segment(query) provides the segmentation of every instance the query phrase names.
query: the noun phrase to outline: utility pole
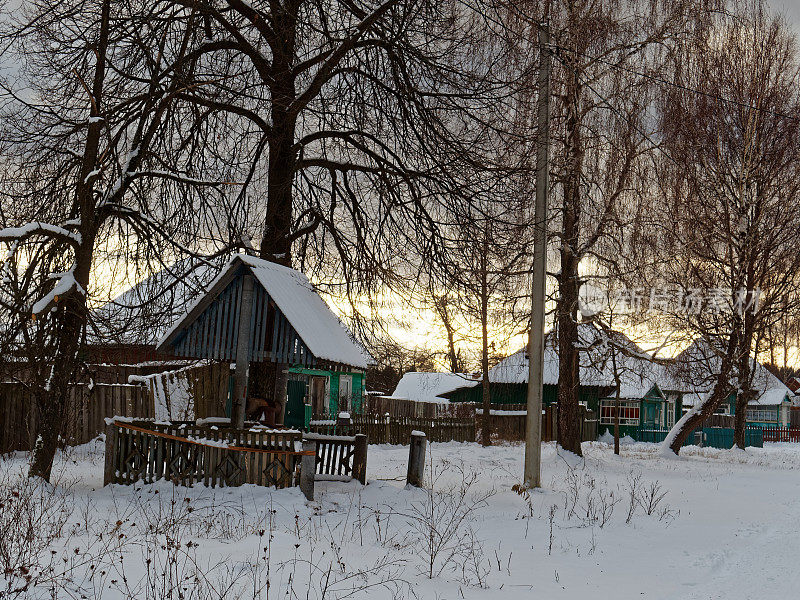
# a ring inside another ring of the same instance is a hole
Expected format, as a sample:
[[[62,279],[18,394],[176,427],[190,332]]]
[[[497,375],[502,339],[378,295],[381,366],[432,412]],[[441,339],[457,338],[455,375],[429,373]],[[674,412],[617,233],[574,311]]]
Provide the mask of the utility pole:
[[[545,21],[539,26],[538,35],[540,62],[538,82],[537,129],[537,145],[534,222],[534,251],[531,316],[528,348],[529,366],[529,376],[527,394],[527,418],[524,481],[525,488],[541,488],[541,432],[543,389],[544,333],[546,288],[547,238],[547,208],[549,180],[550,104],[550,78],[551,62],[549,24]]]

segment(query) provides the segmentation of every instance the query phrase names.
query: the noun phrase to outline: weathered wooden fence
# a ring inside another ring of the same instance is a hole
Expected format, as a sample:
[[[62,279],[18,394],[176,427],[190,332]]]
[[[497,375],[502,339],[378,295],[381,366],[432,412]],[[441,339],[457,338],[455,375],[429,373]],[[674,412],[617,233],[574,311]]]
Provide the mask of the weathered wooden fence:
[[[388,413],[391,417],[426,418],[455,417],[460,419],[475,415],[475,404],[469,403],[444,403],[422,402],[386,396],[369,395],[365,398],[363,413],[381,417]]]
[[[763,442],[800,442],[800,427],[794,426],[788,427],[763,427]]]
[[[333,420],[322,420],[312,421],[311,431],[319,434],[352,436],[360,433],[366,435],[370,444],[388,443],[393,444],[408,444],[411,432],[416,430],[425,432],[429,441],[438,442],[456,441],[463,442],[475,442],[478,438],[478,432],[483,424],[482,410],[471,405],[474,415],[466,417],[453,417],[443,416],[426,418],[410,417],[396,417],[389,415],[351,415],[349,424],[338,423]],[[497,405],[503,407],[490,411],[490,417],[493,434],[497,439],[511,441],[525,440],[527,413],[525,405]],[[598,421],[594,412],[581,407],[579,419],[582,441],[593,441],[597,439],[598,431]],[[542,412],[542,441],[547,442],[557,440],[557,406],[551,405],[545,407]]]
[[[369,443],[374,444],[386,443],[393,444],[408,444],[412,431],[422,431],[426,433],[429,441],[444,442],[450,441],[467,442],[476,442],[476,430],[474,417],[464,418],[441,417],[437,418],[391,417],[376,415],[352,415],[350,424],[312,424],[311,431],[320,434],[351,436],[359,434],[366,435]]]
[[[239,429],[194,423],[159,423],[149,420],[109,419],[106,430],[106,448],[104,474],[104,486],[112,483],[131,484],[141,481],[149,483],[163,479],[181,485],[191,486],[198,483],[213,487],[242,485],[246,483],[281,488],[299,486],[310,500],[314,497],[314,480],[348,481],[354,479],[366,484],[367,452],[366,436],[330,436],[306,434],[293,430],[274,430],[257,427]]]
[[[61,437],[65,444],[74,445],[87,443],[104,431],[106,418],[116,416],[148,418],[154,416],[152,400],[146,388],[140,385],[120,384],[76,384],[70,388],[67,411],[62,423]],[[38,426],[38,415],[34,397],[24,385],[16,382],[0,383],[0,453],[32,449]]]
[[[527,405],[497,405],[499,409],[493,409],[490,413],[490,425],[495,436],[500,440],[513,441],[524,440],[526,436],[527,420]],[[557,441],[557,405],[548,405],[542,409],[541,438],[543,442]],[[579,417],[581,436],[582,441],[596,441],[598,433],[598,421],[595,413],[581,406]],[[478,428],[482,427],[483,419],[483,409],[476,409],[476,420]]]
[[[302,433],[297,431],[260,430],[255,428],[244,430],[192,424],[157,424],[151,421],[117,419],[110,423],[106,431],[106,455],[104,475],[104,484],[115,483],[130,484],[140,481],[148,483],[162,479],[189,486],[201,482],[207,486],[234,486],[247,483],[281,488],[299,485]]]

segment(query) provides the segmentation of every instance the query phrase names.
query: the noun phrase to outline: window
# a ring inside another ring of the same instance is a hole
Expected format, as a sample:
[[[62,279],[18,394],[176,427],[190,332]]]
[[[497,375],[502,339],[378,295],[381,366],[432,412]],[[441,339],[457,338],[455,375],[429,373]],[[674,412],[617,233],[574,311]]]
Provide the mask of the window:
[[[747,408],[746,420],[752,422],[778,422],[778,407],[760,407],[758,408]]]
[[[639,425],[639,417],[640,405],[639,401],[620,400],[620,425]],[[600,424],[614,424],[615,399],[605,399],[601,401],[600,410]]]

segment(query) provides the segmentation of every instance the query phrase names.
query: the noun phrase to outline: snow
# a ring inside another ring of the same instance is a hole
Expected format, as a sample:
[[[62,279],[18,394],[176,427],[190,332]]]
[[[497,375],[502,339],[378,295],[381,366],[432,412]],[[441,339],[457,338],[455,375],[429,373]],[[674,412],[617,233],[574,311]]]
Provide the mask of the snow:
[[[551,443],[543,445],[542,490],[514,492],[522,476],[522,445],[428,444],[425,479],[434,491],[404,487],[409,447],[381,445],[368,447],[368,486],[356,482],[316,481],[316,500],[307,503],[298,489],[177,487],[167,482],[102,487],[103,438],[95,442],[59,453],[54,468],[57,482],[54,488],[23,476],[28,454],[16,452],[0,463],[0,494],[7,498],[11,486],[35,485],[37,498],[63,498],[66,522],[59,535],[39,547],[42,560],[69,558],[77,573],[58,597],[81,597],[68,591],[79,585],[87,597],[120,598],[145,596],[145,585],[153,597],[168,597],[159,591],[171,581],[157,577],[148,580],[146,564],[169,564],[186,576],[197,563],[203,575],[181,583],[198,596],[203,585],[232,581],[239,591],[229,597],[262,598],[268,563],[271,597],[468,599],[541,598],[571,600],[591,598],[708,599],[794,598],[800,581],[795,565],[800,546],[800,444],[771,444],[741,452],[687,446],[679,459],[664,460],[655,444],[625,444],[617,458],[606,443],[584,443],[584,457],[570,466]],[[475,503],[458,526],[460,546],[455,562],[436,557],[442,571],[428,579],[424,516],[428,507],[442,524],[460,514],[459,491],[472,479],[465,496]],[[648,516],[645,497],[651,488],[667,494]],[[98,562],[80,560],[107,544],[114,550]],[[631,485],[637,486],[640,500],[627,520]],[[43,530],[62,514],[57,506],[44,514]],[[615,502],[611,516],[603,524],[599,506]],[[45,587],[25,598],[51,597]],[[12,512],[0,507],[0,519]]]
[[[441,398],[440,395],[462,387],[474,387],[479,384],[471,375],[460,373],[416,372],[408,372],[402,376],[390,398],[409,400],[421,402],[446,404],[450,402],[445,398]]]
[[[361,346],[354,340],[352,335],[319,295],[304,274],[296,270],[275,263],[249,256],[239,255],[239,259],[251,268],[255,276],[292,325],[311,352],[318,359],[327,360],[359,368],[366,369],[370,359]]]
[[[13,241],[28,237],[36,234],[53,235],[65,238],[76,244],[80,244],[82,241],[81,233],[69,231],[63,227],[51,224],[39,222],[31,222],[19,227],[9,227],[0,229],[0,241]]]
[[[154,413],[156,419],[165,421],[174,420],[194,420],[194,401],[190,390],[191,384],[187,376],[198,363],[183,368],[144,376],[140,375],[129,375],[129,383],[137,383],[147,385],[154,397]]]
[[[66,294],[74,290],[85,296],[86,293],[82,286],[77,282],[74,276],[74,269],[64,273],[53,274],[52,278],[58,278],[58,281],[51,291],[33,304],[31,311],[33,315],[38,315],[47,310],[50,305]]]

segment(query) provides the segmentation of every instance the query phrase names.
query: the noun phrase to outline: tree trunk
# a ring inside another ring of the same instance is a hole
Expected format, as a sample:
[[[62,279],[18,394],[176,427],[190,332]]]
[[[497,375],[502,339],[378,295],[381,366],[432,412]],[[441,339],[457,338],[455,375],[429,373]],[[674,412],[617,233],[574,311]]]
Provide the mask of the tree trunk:
[[[481,368],[483,373],[482,382],[482,398],[483,414],[481,432],[481,442],[483,446],[488,446],[492,445],[491,438],[491,402],[489,372],[489,364],[488,353],[489,349],[488,340],[488,305],[489,301],[488,280],[488,266],[484,260],[481,266],[481,295],[480,300],[482,339]],[[487,243],[484,243],[483,259],[487,259]]]
[[[581,456],[581,441],[579,422],[579,352],[577,346],[579,342],[577,315],[579,288],[579,259],[576,253],[579,242],[580,200],[580,185],[583,157],[578,118],[578,86],[576,82],[568,88],[567,142],[565,151],[567,156],[567,171],[564,181],[560,259],[560,272],[558,277],[559,295],[557,310],[558,343],[559,359],[558,408],[558,442],[561,447]]]
[[[75,380],[78,369],[78,357],[84,329],[87,319],[86,297],[80,292],[74,291],[63,298],[55,313],[45,314],[42,318],[57,319],[53,334],[55,347],[47,381],[40,383],[36,396],[38,414],[39,418],[37,439],[33,449],[33,456],[29,471],[29,476],[42,478],[49,481],[60,434],[63,429],[67,416],[70,386]],[[87,290],[94,238],[88,231],[82,250],[76,262],[75,277],[84,290]]]
[[[54,345],[51,369],[47,381],[42,383],[37,394],[39,429],[28,476],[37,476],[49,481],[60,434],[68,408],[69,387],[74,381],[78,366],[78,356],[88,315],[85,293],[88,289],[95,242],[98,227],[92,175],[98,163],[100,143],[103,128],[102,115],[103,88],[105,80],[105,66],[109,37],[111,0],[104,0],[101,12],[101,20],[95,51],[96,59],[89,102],[91,119],[87,128],[87,133],[79,176],[75,191],[75,204],[79,212],[81,241],[76,249],[73,275],[77,284],[83,289],[73,291],[60,300],[56,299],[57,311],[41,315],[45,319],[54,319],[56,324],[53,330]]]
[[[296,95],[295,77],[292,66],[295,54],[295,39],[297,23],[297,8],[287,8],[273,13],[273,26],[281,46],[273,48],[270,88],[272,99],[271,106],[272,130],[269,136],[268,150],[269,154],[268,163],[267,204],[260,251],[260,258],[292,267],[291,246],[291,232],[293,216],[293,189],[297,160],[297,151],[294,146],[296,134],[296,117],[290,113],[289,108]],[[279,363],[263,367],[262,378],[267,382],[274,382],[272,389],[273,398],[279,408],[276,418],[279,425],[284,423],[289,364]]]
[[[70,385],[74,380],[77,369],[77,358],[85,317],[81,317],[85,304],[76,292],[65,300],[65,306],[60,307],[57,313],[47,318],[60,318],[61,322],[55,335],[57,336],[57,349],[50,369],[48,378],[36,393],[38,420],[38,431],[28,476],[41,478],[50,481],[53,462],[65,421],[67,417]]]
[[[745,448],[745,437],[747,410],[748,404],[756,396],[756,392],[752,389],[752,374],[751,354],[754,320],[752,315],[746,312],[742,317],[744,321],[744,329],[740,346],[738,366],[738,381],[734,420],[734,445],[741,449]]]
[[[615,394],[614,428],[614,455],[620,455],[620,419],[621,397],[621,379],[617,367],[616,354],[616,350],[612,348],[612,363],[616,387]]]
[[[675,428],[680,427],[669,446],[672,451],[677,455],[690,432],[702,424],[731,393],[730,377],[734,362],[734,358],[737,347],[738,334],[734,331],[730,334],[725,355],[722,360],[720,370],[711,396],[700,411],[685,420],[681,419],[676,422]]]

